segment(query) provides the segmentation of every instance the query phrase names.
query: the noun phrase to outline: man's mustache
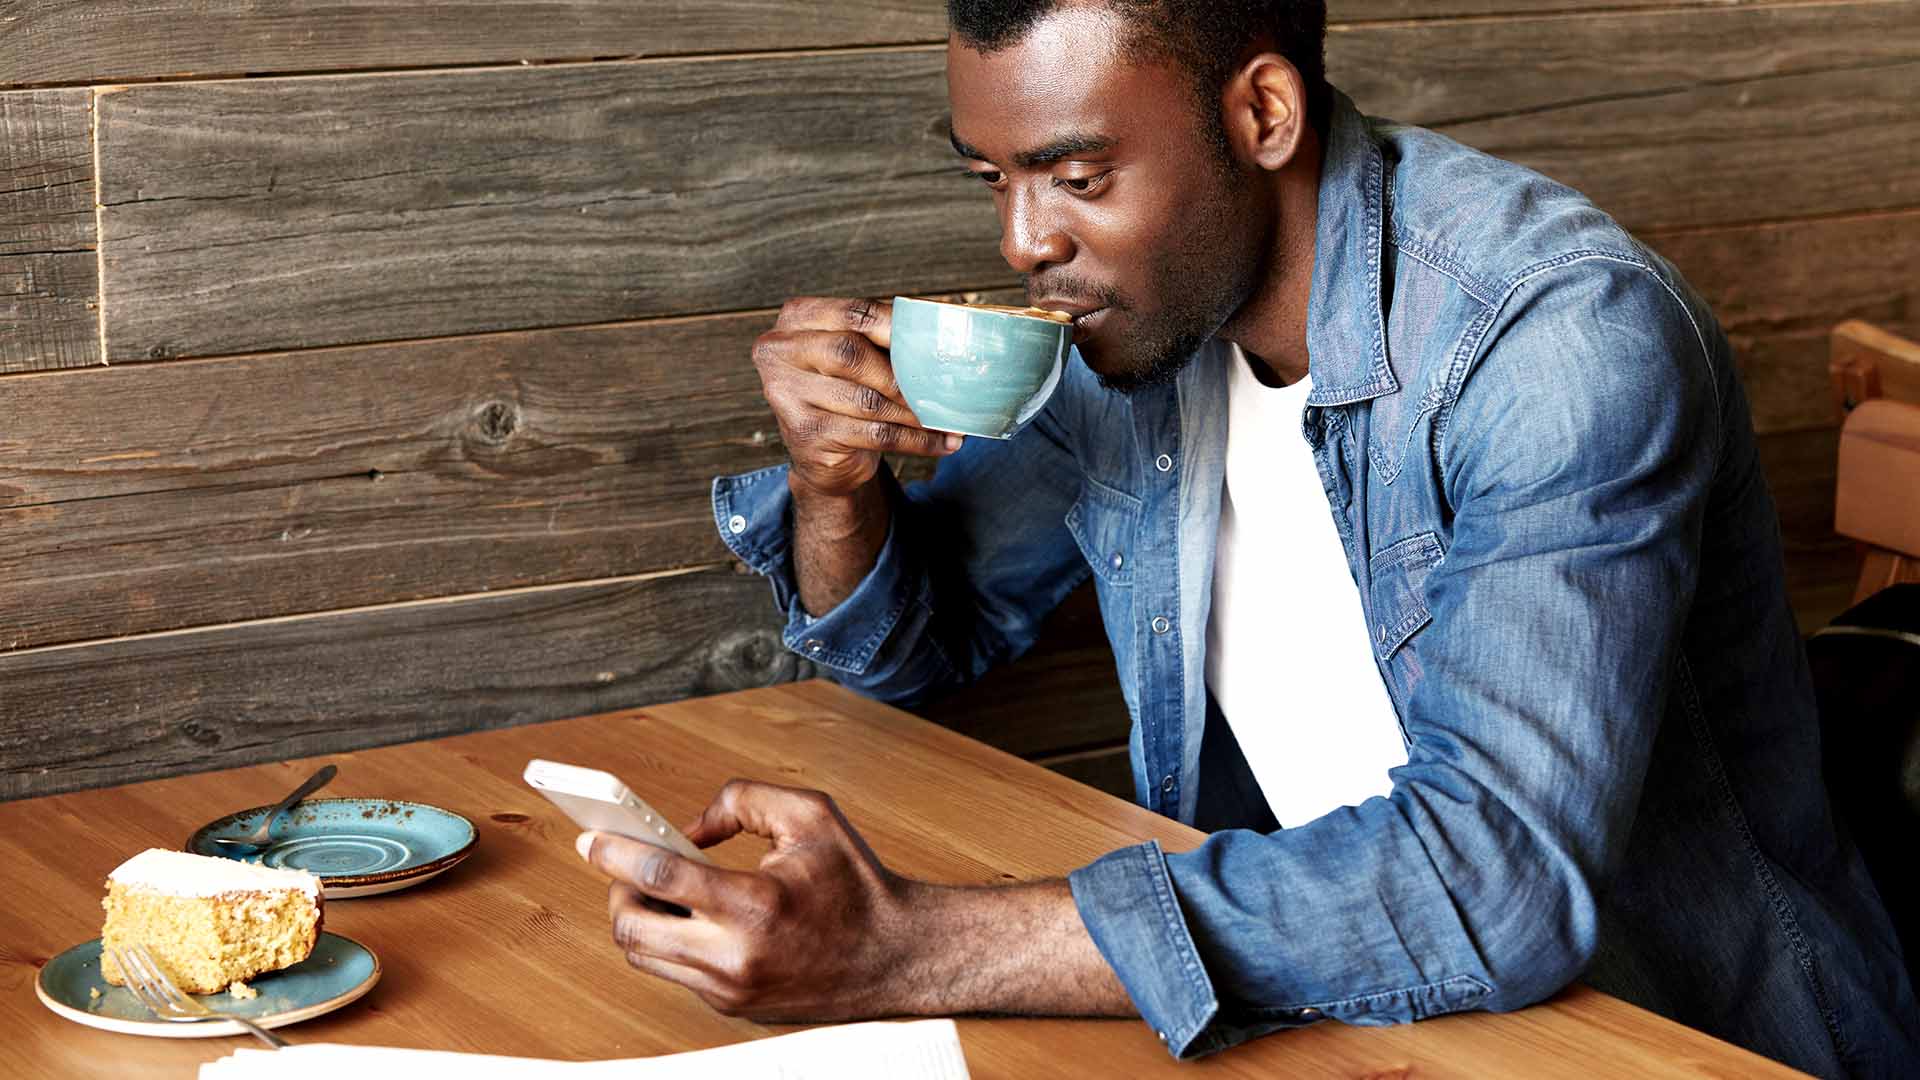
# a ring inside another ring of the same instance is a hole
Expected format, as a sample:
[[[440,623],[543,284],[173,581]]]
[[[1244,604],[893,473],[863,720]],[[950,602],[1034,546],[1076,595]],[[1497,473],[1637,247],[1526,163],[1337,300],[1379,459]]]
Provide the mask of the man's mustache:
[[[1119,291],[1110,286],[1105,286],[1062,272],[1056,271],[1040,275],[1031,274],[1023,275],[1023,283],[1030,301],[1041,298],[1047,298],[1126,311],[1131,305]]]

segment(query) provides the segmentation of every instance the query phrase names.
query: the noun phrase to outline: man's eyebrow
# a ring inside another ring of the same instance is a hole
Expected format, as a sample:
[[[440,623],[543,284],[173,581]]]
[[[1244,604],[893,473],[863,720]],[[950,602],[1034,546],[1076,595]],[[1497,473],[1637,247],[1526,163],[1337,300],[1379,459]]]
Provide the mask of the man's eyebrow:
[[[1030,167],[1051,164],[1073,156],[1105,152],[1114,146],[1114,140],[1105,136],[1078,134],[1069,134],[1036,149],[1019,152],[1014,155],[1014,162],[1023,167]]]
[[[1069,134],[1056,139],[1040,148],[1018,152],[1013,155],[1013,163],[1028,168],[1051,164],[1076,155],[1105,152],[1113,147],[1115,141],[1107,136],[1080,134]],[[965,142],[950,128],[949,137],[955,151],[962,156],[973,160],[984,161],[990,160],[985,153]]]
[[[950,142],[957,154],[973,160],[985,161],[989,160],[984,153],[971,145],[961,140],[950,126],[949,131]]]

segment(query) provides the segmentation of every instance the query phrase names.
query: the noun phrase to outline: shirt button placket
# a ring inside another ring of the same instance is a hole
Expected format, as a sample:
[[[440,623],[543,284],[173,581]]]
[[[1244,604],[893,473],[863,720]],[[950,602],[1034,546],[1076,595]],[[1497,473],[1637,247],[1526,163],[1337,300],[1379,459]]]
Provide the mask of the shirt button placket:
[[[1159,785],[1162,805],[1158,809],[1167,813],[1167,804],[1176,789],[1177,783],[1176,776],[1170,773],[1164,776]],[[1169,635],[1173,627],[1173,621],[1166,615],[1155,615],[1149,621],[1149,627],[1155,636],[1164,638]],[[1171,454],[1162,452],[1154,458],[1154,466],[1158,472],[1164,475],[1172,473],[1175,461]],[[1161,1033],[1162,1041],[1166,1039],[1165,1033]]]
[[[1156,615],[1149,620],[1149,627],[1156,637],[1166,638],[1171,631],[1173,624],[1171,619],[1164,615]],[[1163,799],[1160,811],[1164,813],[1173,813],[1166,804],[1168,797],[1172,796],[1177,784],[1176,777],[1172,774],[1166,774],[1159,785]]]

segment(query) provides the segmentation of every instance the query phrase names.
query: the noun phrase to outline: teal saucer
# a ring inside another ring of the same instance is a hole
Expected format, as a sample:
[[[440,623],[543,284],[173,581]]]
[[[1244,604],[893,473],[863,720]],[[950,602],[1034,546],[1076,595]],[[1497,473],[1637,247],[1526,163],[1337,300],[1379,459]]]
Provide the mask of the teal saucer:
[[[470,855],[477,836],[474,825],[462,815],[426,804],[386,799],[339,798],[304,800],[280,818],[273,831],[274,842],[264,849],[238,856],[210,839],[216,836],[239,836],[252,832],[271,807],[255,807],[215,820],[196,831],[184,846],[187,852],[283,868],[306,870],[320,877],[328,900],[374,895],[412,886],[446,871]]]
[[[334,1011],[365,995],[378,981],[382,972],[377,957],[366,947],[341,935],[322,931],[309,959],[281,971],[263,974],[247,982],[259,995],[245,1001],[224,993],[195,996],[212,1010],[242,1016],[265,1028],[281,1027]],[[193,1038],[247,1034],[239,1025],[227,1022],[178,1023],[161,1020],[139,1002],[130,989],[106,983],[100,973],[101,940],[97,938],[60,953],[42,967],[35,984],[37,996],[50,1010],[74,1022],[105,1030],[146,1036]]]

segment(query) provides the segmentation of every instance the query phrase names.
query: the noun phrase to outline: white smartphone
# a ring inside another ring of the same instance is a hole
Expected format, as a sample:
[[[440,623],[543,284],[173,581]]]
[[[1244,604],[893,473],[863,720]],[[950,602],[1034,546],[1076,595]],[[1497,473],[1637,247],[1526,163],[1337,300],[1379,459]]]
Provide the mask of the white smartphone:
[[[649,843],[710,866],[712,860],[611,773],[540,759],[531,759],[522,775],[524,780],[564,812],[572,821],[584,830],[609,832]]]

